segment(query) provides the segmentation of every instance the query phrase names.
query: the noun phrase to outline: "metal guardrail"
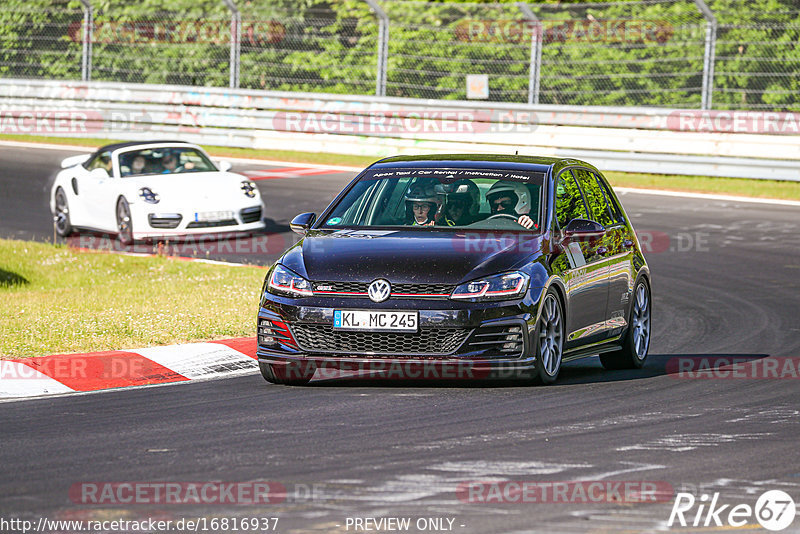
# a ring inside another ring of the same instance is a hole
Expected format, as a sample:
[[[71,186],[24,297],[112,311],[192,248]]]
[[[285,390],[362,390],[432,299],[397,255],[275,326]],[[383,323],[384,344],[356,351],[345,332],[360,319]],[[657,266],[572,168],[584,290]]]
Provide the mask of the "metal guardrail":
[[[800,115],[772,113],[678,110],[655,108],[574,107],[390,98],[136,84],[0,79],[0,133],[13,133],[140,140],[175,137],[210,145],[328,152],[377,156],[439,152],[522,153],[587,159],[607,170],[800,181]]]

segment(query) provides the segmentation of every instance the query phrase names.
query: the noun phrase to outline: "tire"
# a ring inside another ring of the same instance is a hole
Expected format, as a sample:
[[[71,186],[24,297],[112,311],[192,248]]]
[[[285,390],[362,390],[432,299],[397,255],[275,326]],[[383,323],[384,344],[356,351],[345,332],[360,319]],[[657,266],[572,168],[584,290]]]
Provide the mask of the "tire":
[[[128,246],[132,245],[134,241],[133,236],[133,231],[130,212],[130,208],[128,203],[124,197],[120,197],[117,203],[116,210],[117,232],[120,243],[124,246]]]
[[[264,379],[268,382],[275,384],[298,386],[306,385],[313,377],[315,370],[313,367],[304,367],[293,363],[279,365],[266,363],[259,361],[259,369]]]
[[[600,359],[604,368],[609,370],[626,369],[640,369],[644,364],[648,353],[651,334],[651,297],[649,285],[645,279],[640,279],[636,284],[634,291],[634,301],[631,307],[629,325],[623,339],[621,350],[601,354]]]
[[[547,385],[553,383],[557,380],[561,367],[563,356],[564,324],[564,316],[562,304],[557,294],[551,288],[545,295],[535,333],[536,366],[534,380],[539,383]]]
[[[55,197],[55,206],[54,223],[56,232],[60,237],[65,238],[73,233],[73,229],[71,223],[67,198],[63,189],[59,187],[56,192]]]

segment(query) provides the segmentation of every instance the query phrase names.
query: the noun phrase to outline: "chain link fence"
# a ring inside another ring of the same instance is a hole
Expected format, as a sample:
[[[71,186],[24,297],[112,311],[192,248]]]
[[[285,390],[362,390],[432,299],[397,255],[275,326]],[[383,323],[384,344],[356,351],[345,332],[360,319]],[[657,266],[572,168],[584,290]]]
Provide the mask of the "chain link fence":
[[[794,110],[800,110],[800,20],[800,4],[796,1],[771,4],[773,10],[765,11],[750,3],[728,0],[713,0],[708,3],[719,24],[717,35],[715,59],[713,107],[719,109]]]
[[[66,0],[54,1],[31,0],[27,2],[15,2],[13,6],[3,6],[0,10],[0,77],[33,78],[81,79],[82,67],[84,12]]]
[[[277,5],[266,2],[251,2],[242,8],[242,25],[240,87],[254,89],[353,94],[374,94],[377,69],[378,21],[366,2],[312,5],[304,9],[297,9],[296,5]]]
[[[33,78],[233,87],[253,89],[437,99],[477,98],[494,102],[800,111],[800,7],[795,0],[649,0],[577,3],[486,3],[383,0],[152,0],[137,5],[120,0],[6,0],[0,14],[0,77]]]

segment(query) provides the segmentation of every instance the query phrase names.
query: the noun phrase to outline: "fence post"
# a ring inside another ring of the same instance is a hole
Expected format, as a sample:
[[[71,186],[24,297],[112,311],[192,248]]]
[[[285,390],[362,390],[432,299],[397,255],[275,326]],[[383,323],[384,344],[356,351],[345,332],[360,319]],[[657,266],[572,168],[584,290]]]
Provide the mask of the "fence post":
[[[695,4],[706,20],[704,62],[702,88],[701,109],[708,110],[712,108],[713,81],[715,57],[715,52],[717,29],[717,20],[713,13],[704,0],[694,0]]]
[[[527,23],[533,27],[531,42],[529,73],[528,104],[539,104],[540,80],[542,53],[542,25],[540,21],[527,4],[519,1],[517,5],[525,18]]]
[[[81,0],[84,16],[83,22],[82,43],[81,76],[81,81],[91,81],[92,48],[93,32],[93,12],[91,4],[89,0]]]
[[[365,0],[379,20],[378,49],[376,85],[376,96],[385,96],[386,90],[388,55],[389,23],[389,19],[387,15],[376,0]]]
[[[231,14],[231,28],[230,67],[230,75],[229,88],[239,88],[241,37],[241,15],[233,0],[223,0],[225,4],[228,8]]]

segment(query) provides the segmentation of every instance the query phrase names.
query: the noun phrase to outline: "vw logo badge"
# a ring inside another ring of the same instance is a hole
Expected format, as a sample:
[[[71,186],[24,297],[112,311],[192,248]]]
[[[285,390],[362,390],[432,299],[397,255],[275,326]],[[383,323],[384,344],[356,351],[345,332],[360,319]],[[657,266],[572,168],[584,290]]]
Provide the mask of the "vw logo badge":
[[[377,279],[370,284],[368,288],[368,295],[371,300],[377,303],[385,301],[389,298],[391,291],[390,283],[386,280],[382,279]]]

